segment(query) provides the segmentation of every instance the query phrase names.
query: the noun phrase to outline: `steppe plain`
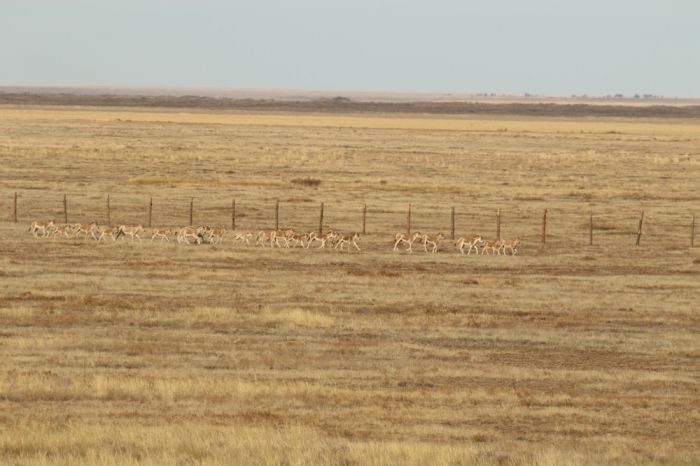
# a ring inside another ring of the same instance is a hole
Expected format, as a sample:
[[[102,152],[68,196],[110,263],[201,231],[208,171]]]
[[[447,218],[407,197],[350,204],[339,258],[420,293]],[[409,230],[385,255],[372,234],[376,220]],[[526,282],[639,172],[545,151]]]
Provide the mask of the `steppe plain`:
[[[700,127],[698,118],[482,115],[88,106],[31,104],[0,106],[0,460],[9,464],[698,464],[700,459],[700,251],[690,247],[691,217],[700,212]],[[112,224],[147,223],[149,199],[153,198],[153,227],[189,224],[189,203],[194,198],[194,223],[231,227],[231,200],[236,199],[236,229],[254,231],[274,228],[274,204],[280,200],[279,227],[318,229],[319,204],[324,202],[325,228],[361,231],[363,206],[367,204],[367,222],[360,253],[222,245],[33,238],[26,230],[32,220],[63,219],[63,194],[67,195],[69,222],[106,221],[106,195],[110,196]],[[437,254],[392,252],[392,236],[406,229],[407,204],[412,204],[412,229],[449,235],[451,207],[456,209],[456,234],[496,235],[496,210],[501,209],[501,236],[523,240],[518,256],[461,256],[448,238]],[[541,245],[542,210],[549,209],[546,245]],[[640,211],[645,213],[641,246],[634,246]],[[18,192],[18,223],[13,222],[13,193]],[[589,215],[594,217],[594,245],[589,245]]]

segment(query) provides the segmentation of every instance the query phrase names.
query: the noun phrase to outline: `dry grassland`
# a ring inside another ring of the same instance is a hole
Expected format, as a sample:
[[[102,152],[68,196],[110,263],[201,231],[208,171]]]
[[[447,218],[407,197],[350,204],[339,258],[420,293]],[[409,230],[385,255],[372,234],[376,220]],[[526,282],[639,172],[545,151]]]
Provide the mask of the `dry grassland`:
[[[438,117],[423,115],[330,115],[172,110],[0,107],[0,457],[5,464],[700,464],[700,252],[688,247],[690,214],[700,205],[700,132],[697,121]],[[25,230],[32,219],[62,218],[62,193],[68,193],[70,221],[105,221],[105,195],[111,194],[113,223],[145,223],[149,196],[154,198],[153,225],[185,225],[191,196],[195,198],[195,223],[229,226],[231,199],[236,198],[240,229],[272,228],[274,200],[281,202],[281,227],[316,228],[319,202],[325,202],[327,225],[345,231],[360,229],[363,203],[370,208],[362,254],[242,247],[120,241],[113,244],[79,240],[34,240]],[[391,254],[391,235],[403,229],[406,204],[412,203],[414,229],[449,232],[449,208],[458,207],[458,233],[494,237],[496,208],[503,209],[503,236],[525,239],[517,257],[462,257],[447,240],[438,254]],[[544,251],[538,245],[542,209],[549,208],[548,244]],[[641,248],[633,247],[638,213],[643,207],[646,221]],[[588,246],[588,212],[596,215],[596,246]],[[19,192],[19,224],[10,223],[13,191]],[[292,181],[306,178],[322,180],[315,188]]]

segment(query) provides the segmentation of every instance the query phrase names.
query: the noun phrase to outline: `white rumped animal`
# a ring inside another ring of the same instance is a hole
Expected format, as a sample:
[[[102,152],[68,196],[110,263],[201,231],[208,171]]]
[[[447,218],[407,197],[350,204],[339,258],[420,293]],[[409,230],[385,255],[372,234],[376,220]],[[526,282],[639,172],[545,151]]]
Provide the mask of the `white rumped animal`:
[[[269,235],[267,231],[259,231],[256,236],[256,245],[265,246],[269,238]]]
[[[172,232],[172,230],[168,228],[156,228],[158,229],[154,229],[153,228],[151,242],[155,240],[153,239],[160,238],[161,242],[164,240],[169,241],[169,236]]]
[[[339,249],[342,253],[343,245],[347,244],[347,252],[349,253],[351,244],[359,251],[361,250],[357,243],[360,238],[360,234],[356,232],[351,234],[345,235],[339,235],[338,240],[336,244],[335,249]]]
[[[396,233],[394,237],[395,242],[394,244],[393,251],[396,251],[400,244],[404,243],[408,246],[406,250],[408,253],[412,253],[412,246],[413,242],[420,238],[423,235],[419,232],[416,232],[412,234],[402,233]]]
[[[427,245],[430,244],[432,245],[431,253],[436,253],[438,249],[440,243],[444,236],[441,232],[436,235],[425,234],[421,237],[424,247],[426,253],[428,252]]]
[[[494,241],[484,241],[482,248],[482,255],[488,252],[488,255],[496,255],[494,254],[500,255],[501,240]]]
[[[50,231],[54,226],[54,221],[52,220],[48,222],[41,222],[33,221],[29,229],[29,230],[35,238],[39,238],[38,234],[40,230],[42,233],[42,237],[46,237],[50,232]]]
[[[464,248],[468,246],[468,251],[467,255],[471,255],[472,247],[476,252],[476,254],[480,254],[479,253],[478,245],[483,243],[483,238],[479,235],[469,238],[462,237],[457,240],[457,246],[462,255],[464,252]]]
[[[202,231],[202,227],[187,226],[176,230],[176,238],[179,243],[184,243],[189,244],[189,239],[192,238],[196,244],[202,244],[202,238],[201,234],[203,230]]]
[[[61,235],[67,238],[70,238],[72,233],[72,226],[69,224],[58,224],[54,226],[51,235],[55,241],[57,236]]]
[[[226,232],[225,228],[212,228],[209,232],[209,241],[213,244],[221,244],[226,233]]]
[[[515,240],[502,240],[501,243],[501,250],[503,251],[503,255],[506,255],[506,251],[508,248],[511,252],[511,256],[517,254],[517,249],[520,243],[520,240],[516,238]]]
[[[100,241],[110,236],[114,242],[120,234],[121,230],[119,226],[115,226],[113,227],[105,227],[100,229],[100,233],[96,241]]]
[[[85,224],[79,223],[74,228],[74,237],[78,238],[81,233],[84,234],[84,239],[87,240],[89,234],[94,238],[92,239],[98,240],[96,235],[97,231],[97,224],[94,220],[93,222]]]
[[[119,235],[129,236],[132,240],[137,239],[142,242],[141,236],[140,238],[139,233],[144,231],[143,226],[139,224],[135,226],[130,226],[122,225],[119,227],[120,231]]]
[[[330,246],[336,238],[338,234],[331,230],[325,234],[321,234],[314,232],[309,233],[309,239],[307,243],[307,250],[313,242],[316,241],[320,242],[319,250],[320,249],[325,247],[328,242]]]
[[[239,241],[247,245],[250,245],[249,241],[254,237],[253,233],[249,232],[234,232],[233,235],[233,239],[232,241],[234,245]]]

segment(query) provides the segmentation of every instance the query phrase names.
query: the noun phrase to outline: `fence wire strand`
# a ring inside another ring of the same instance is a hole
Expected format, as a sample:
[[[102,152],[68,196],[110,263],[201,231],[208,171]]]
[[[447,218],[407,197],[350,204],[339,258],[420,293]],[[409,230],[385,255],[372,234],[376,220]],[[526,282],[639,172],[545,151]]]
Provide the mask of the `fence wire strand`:
[[[637,235],[641,210],[619,209],[606,206],[598,210],[557,208],[547,209],[546,242],[548,247],[569,247],[573,244],[588,245],[590,232],[590,215],[593,215],[593,244],[609,243],[634,244]],[[411,204],[410,228],[412,232],[443,233],[448,239],[451,235],[453,206],[455,237],[478,234],[495,240],[498,230],[498,209],[467,205],[451,205]],[[193,197],[193,224],[231,228],[233,197],[196,196],[152,197],[152,227],[175,227],[189,224],[190,202]],[[690,244],[692,212],[671,211],[661,208],[645,208],[641,244]],[[544,210],[521,205],[503,205],[500,209],[500,232],[502,238],[518,238],[529,243],[541,243]],[[17,200],[17,218],[19,223],[53,219],[57,222],[64,222],[63,193],[45,193],[21,192]],[[407,231],[409,203],[399,206],[385,202],[366,203],[366,230],[369,235],[392,235]],[[253,198],[239,197],[236,201],[235,217],[236,229],[253,231],[275,229],[275,198]],[[279,227],[315,232],[319,226],[320,200],[304,199],[281,200],[279,204]],[[148,224],[150,196],[128,193],[110,194],[110,224]],[[107,223],[107,194],[66,193],[69,222],[88,222]],[[364,203],[356,201],[324,202],[324,229],[362,232]],[[5,221],[14,222],[14,192],[3,196],[0,203]]]

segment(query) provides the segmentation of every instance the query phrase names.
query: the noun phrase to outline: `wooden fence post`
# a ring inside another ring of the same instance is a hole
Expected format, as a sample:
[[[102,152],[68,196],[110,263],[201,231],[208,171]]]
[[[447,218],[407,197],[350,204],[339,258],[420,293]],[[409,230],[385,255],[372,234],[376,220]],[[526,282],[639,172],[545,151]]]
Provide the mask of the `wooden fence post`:
[[[455,238],[455,208],[453,205],[451,212],[451,239],[454,240]]]
[[[544,247],[546,243],[546,233],[547,217],[548,209],[544,209],[542,225],[542,239],[541,237],[542,246]]]
[[[110,200],[110,196],[108,193],[106,201],[106,213],[107,225],[110,226],[111,226],[111,213]]]
[[[279,201],[277,198],[275,206],[275,230],[278,231],[279,231]]]
[[[17,196],[18,198],[17,192],[14,192],[13,213],[13,217],[14,223],[17,223],[18,219],[17,218]]]
[[[320,210],[319,229],[319,235],[322,235],[323,233],[323,228],[324,208],[324,203],[322,202],[320,206]]]
[[[192,226],[193,226],[193,197],[191,197],[190,207],[189,218],[189,225]]]
[[[236,203],[235,199],[232,200],[231,215],[231,226],[232,230],[236,230]]]
[[[152,225],[152,216],[153,200],[151,196],[149,202],[148,221],[148,227],[150,228]]]
[[[591,211],[590,215],[589,230],[589,246],[592,246],[593,244],[593,216]]]
[[[636,244],[638,246],[640,246],[640,242],[641,240],[643,223],[644,215],[644,210],[642,210],[640,216],[637,233]]]
[[[362,230],[362,234],[365,235],[366,233],[366,218],[367,206],[365,203],[363,206],[363,217]]]
[[[690,239],[690,247],[692,248],[694,247],[695,229],[695,216],[693,213],[692,218],[691,224]]]
[[[502,209],[498,208],[497,213],[496,237],[498,241],[499,240],[501,239],[501,210]]]
[[[64,223],[68,223],[67,203],[67,196],[64,192],[63,200],[64,216]]]
[[[408,206],[407,219],[407,231],[408,235],[410,235],[411,229],[411,206],[410,202]]]

